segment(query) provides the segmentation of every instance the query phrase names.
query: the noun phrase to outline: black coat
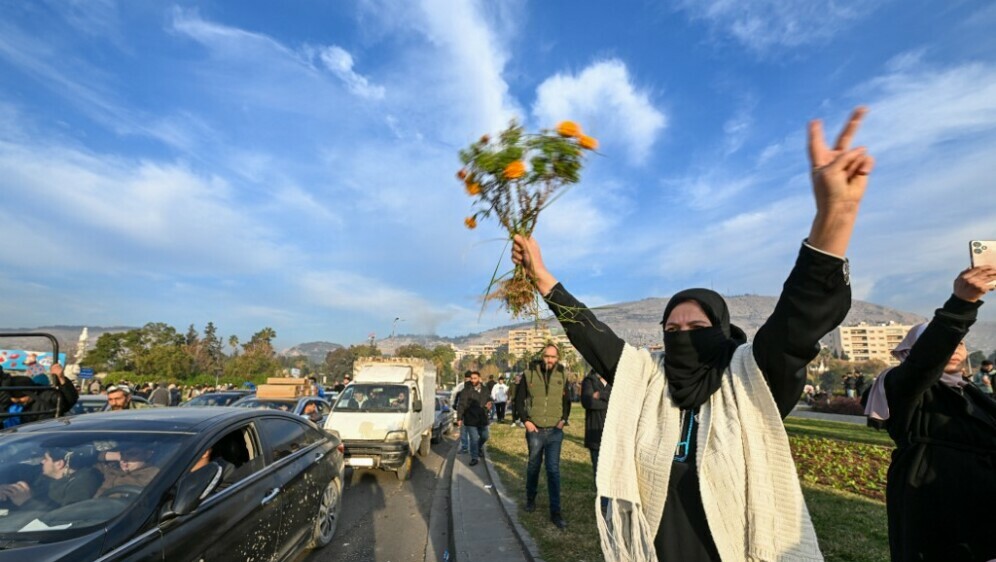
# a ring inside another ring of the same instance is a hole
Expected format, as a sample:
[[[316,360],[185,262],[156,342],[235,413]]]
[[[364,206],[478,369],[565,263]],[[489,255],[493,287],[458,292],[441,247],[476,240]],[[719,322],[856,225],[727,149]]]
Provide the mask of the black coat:
[[[894,561],[920,560],[967,561],[996,559],[996,536],[992,532],[992,515],[996,509],[996,402],[970,384],[958,390],[939,382],[946,363],[976,317],[978,303],[969,303],[953,297],[936,314],[903,363],[886,374],[885,385],[890,414],[886,427],[897,446],[888,471],[887,504],[891,555]]]
[[[482,384],[476,388],[472,385],[468,383],[464,387],[458,396],[458,418],[462,421],[464,425],[476,427],[488,426],[488,409],[486,405],[491,401],[490,395],[487,391],[486,385]]]
[[[611,390],[611,384],[603,384],[596,372],[591,372],[582,381],[581,403],[585,410],[585,430],[584,447],[591,449],[599,449]],[[597,399],[593,396],[596,392],[600,395]]]

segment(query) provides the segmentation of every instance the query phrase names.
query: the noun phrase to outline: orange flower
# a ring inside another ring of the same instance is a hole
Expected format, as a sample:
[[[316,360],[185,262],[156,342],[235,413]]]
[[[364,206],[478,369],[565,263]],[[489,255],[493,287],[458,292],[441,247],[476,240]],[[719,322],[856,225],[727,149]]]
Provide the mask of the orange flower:
[[[460,180],[464,180],[467,176],[467,173],[465,169],[462,169],[458,171],[457,176]]]
[[[481,137],[479,142],[482,144],[486,144],[490,141],[490,137],[486,134]]]
[[[589,150],[596,150],[598,147],[598,142],[595,138],[585,135],[581,135],[579,139],[579,143],[582,148]]]
[[[576,137],[580,138],[582,135],[581,127],[576,123],[572,121],[562,121],[557,126],[557,133],[564,137]]]
[[[481,191],[479,183],[473,183],[468,181],[466,184],[466,189],[468,194],[472,196],[480,195]]]
[[[514,161],[506,166],[504,170],[504,176],[508,179],[514,180],[523,176],[526,172],[525,164],[521,161]]]
[[[465,226],[469,229],[473,229],[477,227],[476,217],[472,216],[470,217],[465,218]]]

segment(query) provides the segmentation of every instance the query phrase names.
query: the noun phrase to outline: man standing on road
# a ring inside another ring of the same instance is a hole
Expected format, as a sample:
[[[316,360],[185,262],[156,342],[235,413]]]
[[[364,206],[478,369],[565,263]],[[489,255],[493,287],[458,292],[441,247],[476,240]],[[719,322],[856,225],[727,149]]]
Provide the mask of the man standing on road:
[[[486,391],[488,396],[490,397],[493,389],[496,384],[495,375],[490,375],[488,381],[485,386],[486,386]],[[493,420],[496,416],[496,411],[493,405],[489,412],[489,420]]]
[[[458,384],[451,393],[451,403],[453,404],[453,408],[459,412],[460,400],[460,396],[462,391],[469,383],[471,376],[471,371],[467,370],[464,375],[464,382]],[[460,447],[458,451],[459,454],[464,454],[468,452],[469,445],[468,436],[465,428],[460,425],[460,420],[458,416],[458,427],[460,427]]]
[[[527,469],[526,496],[526,512],[534,511],[538,484],[540,465],[545,461],[550,506],[551,520],[559,529],[566,529],[566,523],[561,515],[560,500],[560,479],[559,466],[564,427],[569,417],[571,406],[568,396],[568,381],[564,368],[559,362],[559,347],[550,343],[543,349],[541,361],[532,362],[515,391],[516,406],[525,426],[529,459]]]
[[[498,380],[491,390],[491,398],[494,404],[496,414],[496,418],[499,423],[504,423],[506,406],[508,399],[508,387],[503,378]]]
[[[464,386],[459,395],[458,417],[458,425],[465,431],[469,438],[471,459],[470,466],[474,466],[478,464],[480,456],[484,455],[484,445],[489,437],[488,425],[489,421],[489,413],[492,403],[487,391],[486,386],[481,384],[479,372],[471,371],[469,383]]]
[[[600,375],[592,369],[582,382],[581,403],[585,410],[585,430],[584,445],[590,452],[594,472],[597,478],[597,469],[600,446],[611,389],[611,385]]]
[[[170,405],[170,395],[165,383],[159,383],[151,393],[149,394],[148,399],[150,403],[156,406],[167,407]]]

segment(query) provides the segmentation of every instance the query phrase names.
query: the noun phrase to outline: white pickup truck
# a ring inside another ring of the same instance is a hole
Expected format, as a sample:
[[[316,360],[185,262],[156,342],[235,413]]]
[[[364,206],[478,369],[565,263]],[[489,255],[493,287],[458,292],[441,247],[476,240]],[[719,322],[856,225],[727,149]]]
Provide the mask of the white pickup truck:
[[[429,452],[435,413],[436,373],[434,363],[423,359],[389,357],[360,359],[355,362],[352,382],[339,394],[324,427],[337,431],[341,437],[345,450],[346,465],[356,468],[376,468],[395,471],[400,480],[409,478],[414,451],[425,457]]]

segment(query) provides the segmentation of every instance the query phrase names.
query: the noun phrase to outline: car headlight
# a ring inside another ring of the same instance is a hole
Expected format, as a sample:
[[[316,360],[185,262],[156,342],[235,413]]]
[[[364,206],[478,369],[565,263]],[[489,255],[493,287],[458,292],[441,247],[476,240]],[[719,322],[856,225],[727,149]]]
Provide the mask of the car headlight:
[[[386,434],[385,441],[391,442],[394,441],[407,441],[407,430],[398,430],[396,431],[391,431]]]

